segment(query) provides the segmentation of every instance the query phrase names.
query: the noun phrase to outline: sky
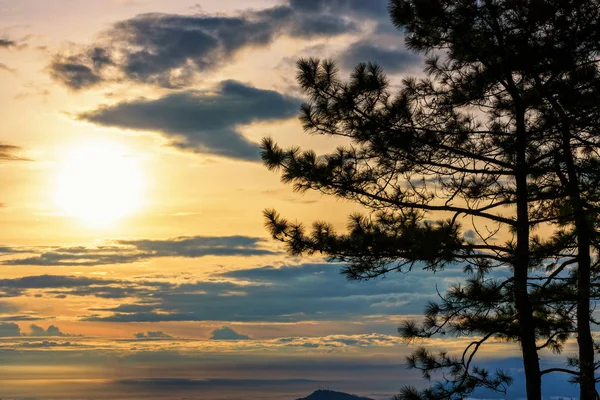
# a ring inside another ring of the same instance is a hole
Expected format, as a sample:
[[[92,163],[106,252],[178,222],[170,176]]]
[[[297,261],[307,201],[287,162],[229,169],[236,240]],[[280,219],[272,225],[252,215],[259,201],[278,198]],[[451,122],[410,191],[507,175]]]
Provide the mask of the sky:
[[[301,56],[335,59],[342,74],[349,74],[357,62],[378,61],[393,82],[422,73],[422,57],[405,50],[402,35],[389,23],[385,0],[0,0],[0,204],[0,399],[240,399],[295,399],[323,387],[381,399],[390,398],[403,384],[425,385],[417,373],[406,369],[404,358],[416,346],[402,342],[395,332],[404,319],[417,318],[436,291],[461,280],[462,272],[453,269],[434,275],[421,271],[364,282],[349,282],[339,273],[341,266],[318,257],[292,258],[264,229],[263,209],[275,208],[284,216],[302,221],[327,220],[342,231],[349,214],[361,210],[356,205],[314,193],[297,194],[259,162],[260,138],[270,136],[283,146],[296,145],[322,153],[333,150],[340,142],[304,133],[297,117],[304,99],[295,80],[295,63]],[[517,379],[512,398],[523,396],[519,348],[505,343],[492,343],[481,352],[481,364],[510,369]],[[432,339],[423,344],[439,350],[460,351],[467,339]],[[576,388],[559,378],[546,383],[556,395],[574,395]],[[564,358],[549,358],[543,362],[563,366]]]

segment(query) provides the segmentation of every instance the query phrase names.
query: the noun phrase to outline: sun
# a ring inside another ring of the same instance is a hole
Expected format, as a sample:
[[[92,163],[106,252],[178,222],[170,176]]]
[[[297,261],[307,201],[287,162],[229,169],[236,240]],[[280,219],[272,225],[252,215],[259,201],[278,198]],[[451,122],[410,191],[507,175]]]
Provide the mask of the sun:
[[[143,176],[137,160],[124,148],[114,143],[108,142],[94,142],[75,146],[69,150],[62,161],[57,180],[55,196],[56,202],[63,214],[75,217],[83,221],[89,226],[102,227],[109,225],[137,211],[141,204]]]

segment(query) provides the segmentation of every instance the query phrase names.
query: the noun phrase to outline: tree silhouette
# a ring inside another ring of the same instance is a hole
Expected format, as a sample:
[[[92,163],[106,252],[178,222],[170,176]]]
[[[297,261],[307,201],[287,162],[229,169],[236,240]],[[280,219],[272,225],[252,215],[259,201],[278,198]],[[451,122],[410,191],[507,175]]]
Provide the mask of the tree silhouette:
[[[352,279],[369,279],[394,271],[407,271],[417,266],[432,271],[461,264],[468,276],[464,284],[452,287],[426,308],[424,325],[408,321],[398,330],[407,341],[442,334],[478,336],[459,357],[418,349],[409,359],[409,366],[422,370],[425,379],[438,371],[446,371],[444,380],[423,392],[404,387],[398,399],[462,398],[480,386],[504,392],[512,380],[502,371],[491,372],[473,365],[473,357],[485,342],[495,338],[521,344],[528,399],[541,399],[541,377],[558,369],[540,370],[538,352],[546,348],[558,353],[572,333],[577,332],[579,356],[569,371],[580,383],[581,399],[595,398],[594,349],[590,331],[590,297],[595,277],[590,247],[596,245],[598,168],[597,156],[598,84],[598,3],[594,1],[492,0],[393,0],[390,7],[391,19],[405,34],[408,49],[427,54],[426,79],[405,78],[399,93],[393,96],[383,72],[374,64],[359,64],[348,81],[341,80],[333,62],[313,59],[299,61],[298,83],[310,99],[302,108],[303,128],[310,133],[344,137],[351,143],[323,157],[297,148],[281,149],[270,138],[263,141],[263,160],[268,168],[282,170],[282,180],[299,191],[316,190],[363,204],[367,215],[351,215],[347,233],[339,234],[326,222],[316,222],[309,233],[301,223],[290,223],[272,210],[264,212],[273,237],[286,243],[291,254],[322,252],[331,259],[348,262],[342,273]],[[532,234],[534,228],[551,232],[546,235]],[[477,236],[466,235],[467,227]]]

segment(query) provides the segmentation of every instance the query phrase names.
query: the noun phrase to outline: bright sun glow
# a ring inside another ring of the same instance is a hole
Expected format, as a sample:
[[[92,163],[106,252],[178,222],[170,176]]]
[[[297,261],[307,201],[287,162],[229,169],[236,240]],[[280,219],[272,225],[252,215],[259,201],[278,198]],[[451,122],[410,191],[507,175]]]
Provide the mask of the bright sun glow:
[[[122,147],[113,143],[100,142],[81,145],[73,148],[64,158],[58,177],[56,196],[57,203],[64,214],[79,218],[89,225],[97,227],[107,226],[122,218],[135,212],[140,207],[142,191],[142,173],[136,160]]]

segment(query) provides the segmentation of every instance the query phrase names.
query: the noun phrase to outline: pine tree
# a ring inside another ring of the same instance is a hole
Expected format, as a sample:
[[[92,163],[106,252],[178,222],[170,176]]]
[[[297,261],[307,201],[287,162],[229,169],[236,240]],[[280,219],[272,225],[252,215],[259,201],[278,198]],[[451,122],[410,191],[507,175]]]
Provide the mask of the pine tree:
[[[596,398],[594,370],[594,349],[589,325],[590,307],[591,255],[590,250],[594,236],[593,221],[598,197],[594,193],[598,179],[597,156],[597,132],[599,91],[598,58],[600,47],[600,4],[596,1],[568,1],[554,2],[539,0],[535,1],[500,1],[456,2],[393,1],[391,11],[395,23],[400,27],[406,27],[409,33],[408,44],[417,50],[426,51],[445,49],[466,62],[478,61],[490,71],[497,65],[498,79],[519,82],[515,92],[528,102],[529,119],[543,123],[539,145],[544,149],[538,151],[537,159],[546,158],[547,162],[555,165],[555,176],[547,176],[545,186],[553,187],[549,180],[555,179],[554,190],[561,186],[568,201],[554,208],[568,211],[557,218],[548,217],[548,221],[573,226],[572,236],[575,240],[577,269],[576,273],[577,337],[579,346],[580,398]],[[474,24],[470,27],[463,24],[470,22]],[[551,214],[557,210],[547,209]]]
[[[539,19],[552,26],[551,34],[546,37],[547,44],[543,56],[545,63],[536,68],[545,71],[534,76],[535,88],[540,98],[540,103],[537,108],[546,128],[546,136],[555,136],[556,148],[555,154],[556,184],[564,188],[567,206],[561,208],[565,211],[560,217],[561,224],[571,229],[577,267],[575,273],[577,310],[576,314],[579,355],[576,365],[579,369],[579,375],[576,380],[580,385],[580,399],[598,398],[595,388],[596,379],[594,373],[597,366],[594,361],[594,345],[591,333],[590,316],[591,282],[597,280],[593,272],[591,248],[598,243],[595,227],[598,207],[598,185],[600,178],[598,158],[600,112],[600,72],[598,67],[600,47],[600,3],[593,1],[571,1],[557,4],[545,3]]]
[[[352,143],[324,157],[296,148],[284,150],[267,138],[263,144],[263,158],[269,169],[282,169],[282,179],[301,191],[312,189],[358,202],[366,207],[367,215],[351,215],[348,232],[338,235],[330,224],[318,221],[308,235],[302,224],[288,222],[271,210],[265,213],[272,236],[288,244],[291,254],[321,252],[333,259],[349,262],[343,272],[351,279],[366,279],[419,266],[432,271],[461,264],[469,275],[465,284],[450,288],[438,302],[428,305],[424,326],[408,322],[399,330],[406,339],[425,338],[438,334],[479,335],[459,358],[419,349],[408,361],[427,377],[439,370],[448,370],[447,380],[422,393],[406,387],[398,398],[460,398],[480,386],[503,391],[511,380],[502,370],[494,374],[472,365],[473,358],[484,342],[494,338],[521,343],[529,399],[541,399],[541,376],[554,370],[540,371],[537,351],[547,348],[557,352],[576,329],[580,351],[577,376],[583,398],[595,398],[593,346],[589,326],[590,283],[592,276],[590,245],[595,244],[597,165],[595,154],[598,113],[597,79],[598,11],[597,2],[494,1],[392,0],[390,11],[394,23],[405,32],[408,48],[428,54],[426,79],[405,79],[401,92],[393,97],[383,72],[374,64],[359,65],[348,82],[342,82],[333,62],[314,60],[299,61],[298,81],[310,100],[303,108],[302,119],[305,131],[347,138]],[[554,233],[546,238],[530,234],[539,226],[555,227]],[[507,278],[492,278],[491,271],[509,269]],[[466,235],[465,225],[478,234],[476,240]],[[500,236],[509,238],[503,245],[494,240]]]

